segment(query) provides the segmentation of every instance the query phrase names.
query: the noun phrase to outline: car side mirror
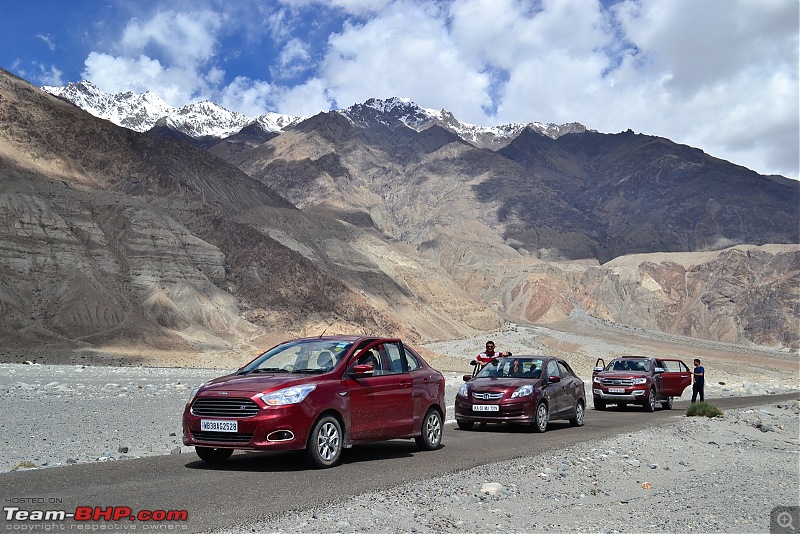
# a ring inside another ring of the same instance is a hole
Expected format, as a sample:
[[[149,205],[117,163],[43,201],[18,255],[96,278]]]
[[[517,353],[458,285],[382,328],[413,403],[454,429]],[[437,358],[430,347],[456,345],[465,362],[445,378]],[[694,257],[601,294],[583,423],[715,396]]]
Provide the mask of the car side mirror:
[[[595,372],[601,372],[603,371],[603,367],[601,366],[595,366],[593,370]]]
[[[554,375],[552,375],[548,377],[549,383],[557,383],[561,381],[561,380],[560,376]]]
[[[654,370],[655,373],[664,373],[666,370],[662,367],[655,367]]]
[[[373,376],[374,372],[374,366],[370,364],[357,364],[352,367],[348,373],[349,378],[361,378],[371,376]]]
[[[468,375],[466,374],[464,375],[463,376],[463,381],[467,382],[473,378],[472,375]]]

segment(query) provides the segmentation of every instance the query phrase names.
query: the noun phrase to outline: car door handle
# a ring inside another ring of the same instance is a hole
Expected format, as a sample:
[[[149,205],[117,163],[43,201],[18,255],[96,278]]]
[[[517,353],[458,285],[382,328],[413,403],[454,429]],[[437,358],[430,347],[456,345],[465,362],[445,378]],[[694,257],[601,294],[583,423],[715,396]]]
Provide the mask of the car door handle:
[[[407,380],[402,380],[400,383],[401,387],[406,388],[411,388],[412,386],[412,382]]]

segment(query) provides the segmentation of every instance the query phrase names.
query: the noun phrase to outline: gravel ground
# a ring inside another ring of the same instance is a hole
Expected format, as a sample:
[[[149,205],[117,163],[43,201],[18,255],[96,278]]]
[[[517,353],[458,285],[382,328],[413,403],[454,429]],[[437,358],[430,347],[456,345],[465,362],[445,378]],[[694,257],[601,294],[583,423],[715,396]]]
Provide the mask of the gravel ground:
[[[719,418],[679,417],[667,425],[590,444],[580,444],[552,453],[484,466],[419,483],[400,486],[384,492],[364,494],[327,507],[288,514],[223,531],[227,533],[260,532],[290,533],[371,532],[770,532],[770,514],[776,506],[792,506],[793,528],[771,532],[798,532],[800,505],[800,404],[796,401],[742,410],[732,410]],[[0,364],[0,472],[139,457],[193,452],[181,444],[180,417],[191,388],[231,370],[139,367],[112,367]],[[489,336],[497,341],[499,349],[517,353],[556,352],[566,348],[568,360],[585,379],[597,355],[608,357],[621,349],[607,342],[592,342],[540,328],[511,328],[479,338],[426,345],[424,349],[437,353],[431,362],[446,373],[448,406],[447,421],[452,421],[452,404],[471,357]],[[715,377],[707,384],[707,398],[798,391],[798,372],[719,361],[707,367]],[[581,345],[586,354],[576,354],[573,346]],[[789,358],[797,356],[777,354],[778,360]]]
[[[381,493],[366,493],[326,507],[269,518],[261,522],[215,532],[236,534],[253,532],[296,533],[471,532],[478,533],[579,532],[614,533],[662,532],[666,533],[699,532],[745,533],[770,532],[770,517],[777,506],[800,506],[798,458],[800,451],[798,440],[800,403],[795,401],[752,409],[733,410],[718,418],[684,417],[668,425],[590,444],[580,444],[554,453],[487,465],[422,482],[400,486]],[[797,507],[790,511],[797,526]],[[771,532],[798,532],[777,528]]]

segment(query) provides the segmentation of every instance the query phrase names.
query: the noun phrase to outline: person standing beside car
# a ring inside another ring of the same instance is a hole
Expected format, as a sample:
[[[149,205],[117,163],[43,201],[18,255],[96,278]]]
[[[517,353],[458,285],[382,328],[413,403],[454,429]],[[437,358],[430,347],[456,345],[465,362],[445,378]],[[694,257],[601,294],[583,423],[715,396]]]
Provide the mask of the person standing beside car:
[[[693,384],[692,396],[691,403],[695,403],[699,393],[700,402],[704,402],[704,368],[701,364],[700,359],[694,359]]]

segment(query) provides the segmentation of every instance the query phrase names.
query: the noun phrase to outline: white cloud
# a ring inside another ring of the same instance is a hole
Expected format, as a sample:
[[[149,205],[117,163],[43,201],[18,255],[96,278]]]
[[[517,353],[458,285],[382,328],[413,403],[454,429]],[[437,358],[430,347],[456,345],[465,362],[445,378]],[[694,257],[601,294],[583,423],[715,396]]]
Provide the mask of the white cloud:
[[[309,61],[311,57],[308,44],[297,38],[292,38],[285,44],[278,57],[276,67],[270,70],[274,78],[283,79],[299,75],[309,69]]]
[[[373,98],[408,97],[423,107],[446,108],[463,121],[486,125],[514,122],[581,122],[590,128],[612,133],[630,128],[638,132],[663,136],[765,173],[780,173],[797,179],[800,120],[798,85],[798,2],[783,0],[622,0],[609,11],[597,0],[370,0],[283,0],[280,4],[260,5],[253,11],[235,5],[221,14],[208,10],[155,12],[150,18],[130,19],[116,48],[89,54],[83,75],[108,92],[152,90],[176,107],[204,97],[251,116],[268,111],[309,116],[330,108],[332,101],[341,108]],[[221,50],[220,36],[243,30],[251,37],[257,26],[281,47],[277,53],[263,57],[262,71],[272,73],[272,83],[259,79],[258,73],[225,73],[217,63],[220,57],[236,57],[238,50]],[[319,38],[313,31],[301,34],[295,24],[318,28],[308,13],[320,17],[351,14],[340,33]],[[248,20],[236,17],[253,12]]]
[[[320,67],[320,75],[339,106],[346,106],[372,98],[410,97],[425,107],[446,108],[466,118],[475,110],[489,103],[488,88],[489,78],[478,65],[469,65],[449,37],[445,20],[434,4],[422,4],[407,2],[397,2],[363,25],[347,24],[342,33],[331,36],[328,43],[330,48]]]
[[[272,88],[269,83],[261,81],[255,81],[242,77],[237,77],[232,82],[222,89],[218,103],[227,109],[235,110],[248,116],[255,117],[262,115],[272,110],[269,106],[273,92]]]
[[[40,64],[36,64],[36,65],[40,72],[36,75],[42,85],[55,86],[60,86],[64,85],[62,71],[52,65],[50,67]]]
[[[52,51],[56,50],[56,46],[52,36],[51,35],[37,34],[36,33],[36,37],[43,41],[48,48]]]

